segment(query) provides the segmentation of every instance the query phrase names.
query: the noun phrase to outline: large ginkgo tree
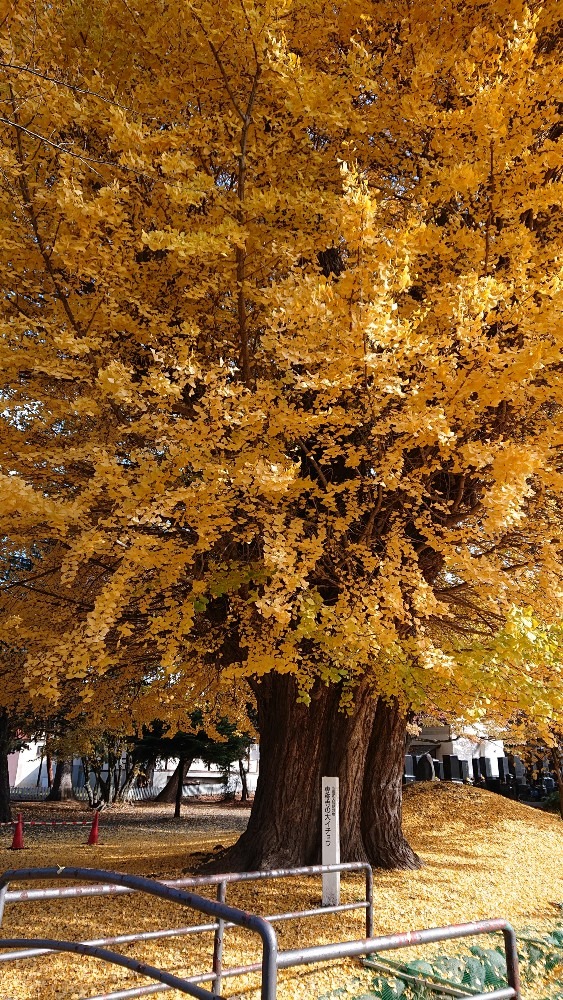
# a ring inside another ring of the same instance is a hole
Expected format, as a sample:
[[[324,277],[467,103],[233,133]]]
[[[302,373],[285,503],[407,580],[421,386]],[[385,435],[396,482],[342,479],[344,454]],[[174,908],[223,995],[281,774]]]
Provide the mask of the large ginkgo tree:
[[[392,0],[223,0],[60,0],[17,0],[0,23],[0,149],[1,421],[0,529],[7,559],[35,547],[34,567],[1,598],[1,637],[25,652],[25,684],[55,702],[68,682],[125,724],[160,718],[182,730],[196,707],[214,720],[256,704],[261,754],[260,777],[249,827],[224,863],[252,867],[312,862],[320,850],[320,775],[340,775],[343,859],[367,858],[382,866],[419,864],[401,832],[401,773],[409,718],[421,708],[475,718],[504,706],[542,721],[558,710],[560,693],[538,666],[532,685],[518,650],[528,614],[548,622],[561,614],[562,477],[561,102],[557,5],[509,0]],[[504,659],[488,652],[500,632],[508,639]]]

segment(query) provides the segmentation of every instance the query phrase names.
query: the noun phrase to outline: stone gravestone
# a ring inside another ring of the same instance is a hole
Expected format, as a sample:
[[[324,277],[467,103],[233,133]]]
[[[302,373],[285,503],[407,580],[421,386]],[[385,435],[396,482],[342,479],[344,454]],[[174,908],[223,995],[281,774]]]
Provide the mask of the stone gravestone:
[[[430,754],[426,753],[416,758],[416,768],[415,772],[417,781],[429,781],[434,779],[435,775],[434,767],[432,758]]]
[[[510,773],[514,776],[517,781],[525,781],[526,777],[525,768],[522,761],[518,756],[510,755],[509,758]]]
[[[445,781],[461,782],[461,771],[459,758],[455,755],[448,755],[444,754],[443,759]]]
[[[509,763],[507,757],[499,757],[498,762],[499,778],[502,783],[507,783],[509,776]]]
[[[410,784],[416,780],[414,764],[414,759],[412,755],[408,754],[405,757],[403,780],[403,784]]]
[[[514,796],[517,800],[521,799],[528,800],[530,792],[529,786],[527,781],[526,770],[521,758],[515,755],[509,755],[509,761],[510,769],[513,776],[513,781],[512,781]]]
[[[483,778],[487,779],[492,777],[492,772],[491,759],[484,757],[478,758],[479,764],[480,773]]]
[[[526,769],[522,761],[519,757],[515,757],[514,760],[515,775],[517,779],[522,781],[526,781]]]
[[[482,777],[480,769],[479,758],[472,758],[472,765],[473,777],[474,783],[478,784],[482,783]]]
[[[470,779],[469,772],[469,763],[466,759],[462,759],[459,761],[461,773],[461,778],[464,783],[468,783]]]
[[[487,790],[498,793],[500,794],[502,786],[500,778],[496,777],[488,777],[485,781],[486,786]]]
[[[440,780],[444,780],[444,766],[443,761],[437,759],[433,759],[433,764],[436,777]]]
[[[339,804],[339,777],[322,777],[322,865],[340,864]],[[340,905],[340,872],[322,874],[322,906],[328,906]]]
[[[525,773],[521,778],[517,777],[516,780],[516,790],[518,799],[528,801],[531,797],[531,788]]]

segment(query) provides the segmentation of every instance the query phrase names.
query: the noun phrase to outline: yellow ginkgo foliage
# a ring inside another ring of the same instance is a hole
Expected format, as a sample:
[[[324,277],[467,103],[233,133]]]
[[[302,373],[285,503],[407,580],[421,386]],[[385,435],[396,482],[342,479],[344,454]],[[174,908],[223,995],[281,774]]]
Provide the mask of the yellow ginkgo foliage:
[[[519,608],[530,608],[547,622],[561,613],[562,498],[561,165],[560,23],[556,4],[516,0],[322,3],[318,0],[92,0],[17,0],[0,23],[0,237],[2,414],[0,517],[6,555],[33,551],[34,568],[2,600],[2,638],[26,650],[25,684],[55,701],[69,680],[80,686],[90,706],[114,685],[121,695],[99,711],[143,721],[162,716],[181,726],[196,703],[211,712],[243,710],[253,691],[261,740],[260,782],[250,825],[230,861],[249,866],[311,860],[319,844],[318,781],[323,772],[341,777],[343,856],[389,865],[417,863],[401,834],[400,783],[407,716],[423,707],[473,717],[502,702],[504,682],[510,685],[509,711],[546,712],[545,688],[536,703],[523,668],[499,675],[486,644]]]

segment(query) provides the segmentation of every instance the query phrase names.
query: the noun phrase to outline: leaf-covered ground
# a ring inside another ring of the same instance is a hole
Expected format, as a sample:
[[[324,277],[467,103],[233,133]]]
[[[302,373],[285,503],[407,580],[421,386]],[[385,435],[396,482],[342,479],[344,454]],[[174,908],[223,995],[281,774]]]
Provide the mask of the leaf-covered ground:
[[[412,785],[405,794],[405,826],[409,839],[426,863],[419,872],[376,872],[374,889],[376,934],[494,916],[505,916],[518,927],[544,932],[561,916],[557,904],[563,902],[562,841],[563,824],[559,818],[479,790],[445,783]],[[183,808],[183,820],[170,820],[170,808],[130,807],[102,815],[100,845],[85,847],[87,827],[26,828],[26,850],[17,853],[7,850],[12,836],[3,828],[0,851],[2,868],[35,866],[74,865],[114,869],[166,878],[178,878],[219,845],[231,843],[244,826],[249,812],[238,807],[193,804]],[[1,936],[51,936],[77,940],[196,923],[194,916],[162,902],[119,895],[115,897],[7,905]],[[0,966],[0,1000],[75,1000],[146,981],[92,959],[60,955]],[[349,984],[352,996],[368,992],[374,975],[349,962],[301,969],[280,975],[279,1000],[308,1000]],[[299,879],[231,886],[228,902],[261,913],[308,908],[319,903],[319,880]],[[212,941],[210,935],[123,946],[123,952],[181,974],[210,968]],[[277,925],[281,949],[363,935],[363,912],[358,911]],[[227,931],[225,965],[257,960],[259,951],[255,937],[245,932]],[[88,815],[74,806],[23,805],[24,818],[80,818]],[[226,995],[255,997],[256,979],[224,981]],[[527,986],[523,1000],[537,1000],[557,991],[546,979]],[[361,880],[354,877],[343,881],[343,901],[361,896]],[[562,968],[553,970],[551,980],[562,979]],[[412,957],[424,958],[429,952],[419,949]]]

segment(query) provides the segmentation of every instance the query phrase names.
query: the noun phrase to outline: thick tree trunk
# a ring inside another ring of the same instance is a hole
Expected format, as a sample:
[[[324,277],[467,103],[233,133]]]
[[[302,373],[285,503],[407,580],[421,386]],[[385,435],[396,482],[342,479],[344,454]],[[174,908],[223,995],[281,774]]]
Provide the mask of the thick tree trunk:
[[[362,798],[366,763],[366,753],[373,728],[377,704],[368,685],[365,681],[355,691],[353,715],[349,716],[337,711],[333,726],[331,745],[331,756],[332,770],[324,773],[338,776],[340,780],[340,827],[341,861],[360,861],[371,860],[366,852],[361,833]],[[317,810],[320,815],[320,801],[317,801]]]
[[[10,750],[10,738],[7,714],[5,711],[0,711],[0,822],[8,823],[12,820],[10,804],[10,786],[9,782],[8,757]]]
[[[72,760],[57,760],[53,785],[47,797],[47,801],[61,801],[73,798],[72,779]]]
[[[396,703],[390,705],[380,700],[377,706],[371,738],[367,749],[362,802],[362,818],[361,823],[362,837],[368,858],[376,867],[413,869],[421,867],[421,860],[412,850],[402,833],[402,779],[406,740],[406,718],[400,712]]]
[[[248,870],[287,867],[318,863],[320,847],[320,780],[323,774],[335,774],[334,768],[329,765],[329,739],[339,695],[334,687],[319,687],[308,707],[298,703],[294,677],[272,673],[265,676],[255,687],[260,737],[260,766],[255,797],[247,829],[226,855],[228,869]]]
[[[176,783],[175,807],[174,814],[174,818],[180,818],[181,814],[181,807],[184,779],[187,761],[182,755],[179,760],[177,769],[178,771],[178,779]]]
[[[247,776],[244,767],[243,759],[239,758],[238,762],[239,768],[239,772],[241,780],[241,802],[247,802],[249,797],[248,790]]]
[[[318,863],[320,859],[321,829],[321,776],[337,776],[340,780],[341,861],[368,860],[377,865],[413,866],[416,861],[401,833],[401,789],[404,747],[401,743],[400,769],[396,753],[385,767],[386,753],[382,752],[378,772],[368,779],[370,787],[379,781],[382,791],[371,804],[381,802],[383,821],[390,823],[385,852],[371,829],[373,822],[364,823],[368,839],[364,844],[362,833],[362,810],[369,807],[364,791],[364,772],[368,748],[377,746],[377,730],[382,727],[382,737],[386,744],[395,719],[394,709],[373,699],[366,680],[356,690],[354,711],[350,716],[338,711],[340,692],[336,686],[318,686],[308,707],[297,702],[295,681],[291,676],[271,673],[255,685],[260,737],[260,767],[256,792],[248,827],[239,840],[219,861],[222,868],[245,870],[295,866]],[[372,767],[376,756],[374,748],[371,755]]]
[[[154,802],[171,804],[175,803],[178,792],[180,771],[182,772],[182,786],[189,770],[193,762],[193,758],[185,758],[179,760],[175,770],[167,783],[155,798]]]

